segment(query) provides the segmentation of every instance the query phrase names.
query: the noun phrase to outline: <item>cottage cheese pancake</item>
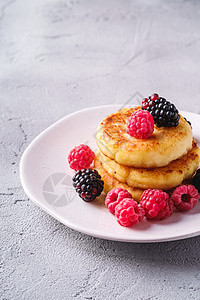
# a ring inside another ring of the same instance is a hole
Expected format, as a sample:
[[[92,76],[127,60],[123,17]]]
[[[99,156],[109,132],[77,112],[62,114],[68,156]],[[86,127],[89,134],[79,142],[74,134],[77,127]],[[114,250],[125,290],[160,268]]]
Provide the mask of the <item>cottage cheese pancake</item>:
[[[135,188],[129,186],[125,183],[120,182],[120,181],[113,177],[103,168],[102,164],[99,159],[99,156],[97,155],[94,160],[94,168],[98,171],[102,178],[101,178],[104,182],[104,192],[107,193],[112,189],[121,187],[122,188],[128,190],[131,194],[134,200],[135,200],[138,202],[139,202],[141,197],[144,190],[143,189]]]
[[[154,132],[149,138],[143,139],[137,139],[131,136],[126,133],[127,123],[129,116],[136,110],[141,108],[137,107],[135,108],[125,108],[114,113],[106,117],[98,126],[96,137],[97,144],[102,153],[110,158],[115,160],[118,163],[128,166],[132,166],[142,168],[147,168],[167,166],[170,162],[179,158],[187,153],[192,147],[192,131],[190,126],[186,120],[181,116],[178,127],[158,127],[154,125]]]
[[[199,163],[200,159],[200,152],[197,143],[193,139],[193,146],[191,150],[187,154],[183,156],[179,159],[173,161],[164,167],[154,168],[142,168],[128,167],[115,162],[115,160],[111,159],[100,153],[97,154],[101,162],[104,169],[112,176],[121,182],[125,183],[132,187],[140,188],[145,189],[162,189],[167,190],[175,187],[181,184],[185,180],[191,178],[198,168]]]

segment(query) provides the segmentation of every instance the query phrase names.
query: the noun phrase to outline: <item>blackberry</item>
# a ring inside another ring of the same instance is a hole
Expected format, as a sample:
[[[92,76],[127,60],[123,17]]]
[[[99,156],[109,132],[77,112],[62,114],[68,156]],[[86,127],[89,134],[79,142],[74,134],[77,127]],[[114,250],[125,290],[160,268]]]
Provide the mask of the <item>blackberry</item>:
[[[149,111],[149,112],[153,117],[156,126],[159,127],[174,127],[178,126],[180,117],[179,113],[174,104],[171,103],[164,98],[163,97],[159,97],[158,94],[154,94],[148,98],[145,98],[142,103],[142,109]]]
[[[76,171],[76,172],[72,179],[73,181],[73,185],[79,195],[84,201],[89,202],[93,200],[100,195],[103,190],[104,183],[97,171],[93,169],[83,169]]]
[[[200,169],[198,169],[192,180],[192,183],[198,191],[200,194]]]

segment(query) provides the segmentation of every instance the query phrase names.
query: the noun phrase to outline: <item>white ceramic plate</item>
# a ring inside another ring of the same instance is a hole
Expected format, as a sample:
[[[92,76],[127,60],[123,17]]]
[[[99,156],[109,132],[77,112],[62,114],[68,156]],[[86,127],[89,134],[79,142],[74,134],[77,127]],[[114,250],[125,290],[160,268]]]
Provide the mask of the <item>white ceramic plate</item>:
[[[29,198],[45,211],[59,221],[71,228],[89,235],[101,238],[119,241],[134,242],[157,242],[181,239],[196,236],[200,234],[200,202],[192,211],[181,213],[175,211],[171,217],[163,221],[155,222],[145,220],[133,228],[125,228],[120,226],[117,222],[115,216],[109,213],[104,204],[103,196],[90,203],[87,203],[81,200],[74,190],[71,179],[74,173],[69,167],[67,161],[67,155],[72,148],[82,143],[87,144],[95,151],[96,149],[95,134],[98,123],[107,115],[123,107],[119,105],[104,106],[94,107],[82,110],[65,117],[48,128],[42,133],[28,146],[21,159],[20,170],[21,181],[24,189]],[[194,136],[198,143],[200,142],[200,134],[199,129],[200,115],[187,112],[181,112],[186,118],[192,122],[193,132]]]

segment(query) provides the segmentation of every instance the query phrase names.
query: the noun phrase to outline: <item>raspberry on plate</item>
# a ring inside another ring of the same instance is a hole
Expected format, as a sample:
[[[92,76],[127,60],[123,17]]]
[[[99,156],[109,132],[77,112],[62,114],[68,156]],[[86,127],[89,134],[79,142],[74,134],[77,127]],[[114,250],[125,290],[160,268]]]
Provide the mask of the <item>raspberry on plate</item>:
[[[128,227],[138,224],[144,218],[145,212],[141,205],[139,204],[134,200],[130,198],[125,198],[116,206],[115,210],[115,214],[118,222],[121,226]]]
[[[147,111],[142,110],[138,110],[134,112],[133,112],[129,118],[127,124],[127,133],[131,136],[136,138],[143,139],[148,137],[151,136],[154,130],[154,121],[152,115]]]
[[[143,192],[140,202],[145,211],[145,216],[150,219],[157,220],[162,220],[168,218],[173,212],[174,206],[172,201],[169,197],[169,195],[161,190],[152,189],[148,189]]]
[[[86,145],[82,144],[78,146],[71,150],[68,156],[68,160],[70,167],[76,171],[78,170],[85,169],[89,168],[94,159],[95,155],[95,153]]]
[[[171,196],[171,198],[176,208],[180,211],[184,211],[191,210],[197,203],[200,197],[197,189],[192,185],[181,185],[175,189]]]
[[[87,202],[90,202],[100,195],[103,190],[104,184],[103,180],[101,180],[101,176],[99,174],[97,170],[91,169],[83,169],[76,171],[76,172],[72,179],[73,181],[73,186],[75,187],[76,191],[83,200]]]
[[[110,212],[113,214],[115,214],[115,209],[118,204],[125,198],[132,198],[132,196],[126,189],[118,188],[117,189],[113,189],[107,193],[107,195],[105,199],[105,204]]]

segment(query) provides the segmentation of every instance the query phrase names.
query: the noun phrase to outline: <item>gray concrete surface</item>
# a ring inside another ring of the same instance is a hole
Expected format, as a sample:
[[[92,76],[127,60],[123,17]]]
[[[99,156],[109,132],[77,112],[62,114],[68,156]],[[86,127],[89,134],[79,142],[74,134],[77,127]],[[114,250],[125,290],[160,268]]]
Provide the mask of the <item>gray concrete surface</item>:
[[[115,103],[137,102],[138,95],[148,95],[156,91],[175,103],[179,109],[200,113],[200,60],[199,56],[200,42],[200,1],[163,1],[159,0],[147,1],[119,1],[37,0],[33,1],[21,0],[0,0],[0,178],[0,227],[1,234],[0,255],[0,299],[91,299],[200,299],[200,237],[179,241],[157,244],[133,244],[102,240],[81,234],[70,229],[61,224],[35,206],[26,196],[21,186],[19,176],[19,164],[21,155],[29,143],[43,130],[55,121],[76,110],[95,105]]]

